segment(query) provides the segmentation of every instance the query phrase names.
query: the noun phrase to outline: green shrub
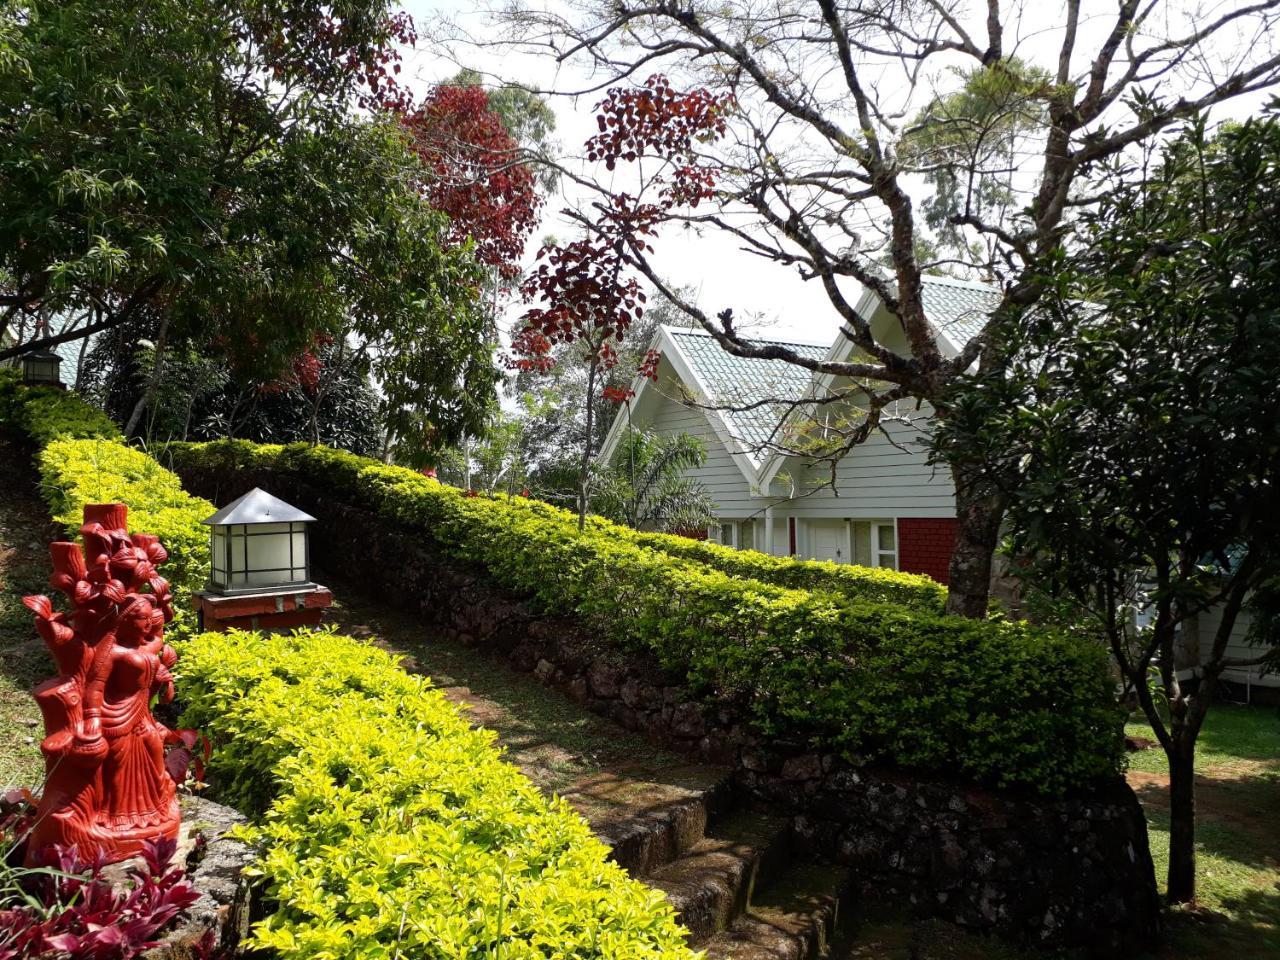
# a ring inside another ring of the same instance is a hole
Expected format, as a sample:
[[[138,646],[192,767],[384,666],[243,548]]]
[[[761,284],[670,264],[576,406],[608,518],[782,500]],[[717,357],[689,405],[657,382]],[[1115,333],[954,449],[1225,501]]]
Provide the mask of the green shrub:
[[[177,477],[143,452],[114,441],[62,439],[48,443],[37,456],[43,491],[56,521],[62,524],[73,537],[79,534],[85,503],[121,502],[129,506],[129,530],[156,535],[169,553],[169,561],[160,569],[175,591],[175,612],[185,612],[191,591],[199,589],[206,583],[209,571],[209,532],[201,522],[216,510],[210,502],[187,494]]]
[[[26,388],[9,379],[0,382],[0,412],[11,426],[30,438],[37,446],[36,461],[41,480],[41,491],[53,515],[73,539],[78,536],[85,503],[122,502],[129,506],[130,531],[155,534],[171,555],[161,570],[175,592],[174,610],[180,625],[188,620],[189,594],[204,585],[208,574],[208,530],[200,522],[214,511],[212,503],[186,494],[178,478],[140,450],[126,446],[113,422],[74,393],[50,388]]]
[[[21,388],[21,375],[18,368],[0,366],[0,424],[11,425],[15,419],[15,412],[17,408],[17,401]]]
[[[483,565],[496,580],[550,611],[582,617],[620,646],[651,651],[668,667],[683,672],[693,689],[712,703],[730,699],[742,705],[762,734],[809,742],[859,760],[886,759],[907,767],[953,774],[997,786],[1019,786],[1054,795],[1121,770],[1120,714],[1115,705],[1105,650],[1027,624],[967,620],[892,604],[849,599],[830,591],[794,590],[731,575],[709,566],[681,559],[617,533],[617,527],[595,525],[583,535],[554,508],[518,498],[471,496],[415,473],[328,448],[261,446],[243,443],[176,445],[170,451],[178,466],[253,467],[289,472],[324,488],[328,494],[374,511],[397,525],[424,531],[454,557]]]
[[[895,570],[774,556],[751,550],[739,550],[717,544],[669,534],[634,533],[635,542],[661,550],[669,554],[702,563],[738,577],[745,577],[789,588],[812,590],[831,590],[849,598],[894,603],[928,612],[941,613],[948,593],[945,587],[927,576],[900,572]]]
[[[499,755],[490,731],[473,728],[439,691],[400,669],[393,658],[368,644],[325,631],[271,636],[236,631],[200,635],[182,645],[181,683],[188,706],[182,722],[207,732],[217,744],[209,766],[227,800],[266,816],[250,835],[264,852],[254,872],[266,878],[276,911],[254,929],[252,947],[268,949],[285,958],[502,958],[506,960],[692,958],[669,903],[606,859],[607,849],[560,799],[548,799]]]
[[[89,405],[75,393],[48,387],[25,388],[19,425],[40,448],[56,439],[78,439],[91,438],[122,442],[123,436],[113,421],[103,412]]]
[[[782,587],[815,591],[832,591],[846,598],[899,604],[931,613],[942,613],[947,597],[947,589],[929,577],[886,569],[773,556],[755,551],[734,549],[677,535],[639,532],[598,517],[588,517],[587,526],[601,535],[628,542],[711,567],[732,575]],[[578,518],[575,513],[541,501],[518,497],[506,499],[511,510],[526,512],[576,531]],[[246,441],[224,441],[219,445],[223,457],[239,458],[246,466],[254,462],[255,445]],[[348,496],[359,492],[361,481],[349,475]],[[269,457],[282,448],[274,445],[264,445]],[[189,445],[176,443],[171,446],[175,450]]]

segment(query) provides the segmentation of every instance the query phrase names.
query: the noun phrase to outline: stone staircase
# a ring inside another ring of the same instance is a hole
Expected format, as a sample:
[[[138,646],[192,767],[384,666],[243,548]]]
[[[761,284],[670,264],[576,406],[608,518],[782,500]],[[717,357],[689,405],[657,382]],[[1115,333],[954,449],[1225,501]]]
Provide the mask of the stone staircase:
[[[847,911],[852,885],[849,870],[813,862],[811,857],[796,857],[789,819],[737,802],[726,772],[708,768],[672,768],[650,771],[638,777],[610,775],[561,794],[591,822],[597,833],[613,848],[613,859],[634,875],[664,892],[691,934],[691,944],[713,960],[807,960],[826,956]]]
[[[634,876],[665,893],[691,935],[691,946],[705,951],[709,960],[812,960],[833,955],[829,947],[847,917],[852,885],[849,870],[816,863],[811,855],[798,852],[789,819],[754,807],[734,786],[728,769],[696,765],[653,746],[569,700],[563,694],[434,634],[418,620],[367,601],[352,583],[333,586],[340,600],[333,617],[340,627],[358,636],[375,636],[380,644],[406,655],[405,668],[430,675],[451,700],[466,708],[474,722],[495,731],[509,758],[543,789],[565,798],[612,850],[612,859]]]

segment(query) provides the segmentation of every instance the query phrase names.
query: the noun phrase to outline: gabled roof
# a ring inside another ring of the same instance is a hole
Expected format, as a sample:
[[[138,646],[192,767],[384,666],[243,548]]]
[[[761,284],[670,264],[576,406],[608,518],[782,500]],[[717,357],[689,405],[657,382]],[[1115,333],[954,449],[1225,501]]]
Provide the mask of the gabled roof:
[[[925,313],[931,324],[958,352],[982,330],[991,314],[1000,303],[1001,293],[998,289],[985,284],[942,277],[923,277],[922,290]]]
[[[786,457],[769,446],[784,418],[795,408],[792,403],[773,403],[747,410],[724,409],[747,406],[768,399],[799,401],[811,396],[833,378],[782,361],[741,358],[726,352],[706,331],[662,326],[655,336],[652,347],[667,357],[678,376],[695,395],[714,430],[751,485],[768,482]],[[981,330],[1002,298],[999,289],[980,283],[935,276],[922,277],[925,312],[944,349],[957,354]],[[816,361],[844,361],[856,349],[848,336],[838,333],[833,343],[826,345],[768,340],[752,341],[764,345],[779,344]],[[610,457],[622,433],[620,426],[627,418],[619,412],[598,455],[603,459]],[[878,299],[869,289],[864,291],[855,308],[866,317],[880,307]],[[633,387],[638,398],[650,381],[638,377]]]
[[[208,525],[256,524],[295,522],[314,522],[315,518],[299,509],[256,487],[251,491],[231,502],[201,523]]]
[[[811,381],[811,371],[783,361],[737,357],[727,352],[708,334],[702,331],[670,329],[669,334],[700,381],[698,385],[705,391],[707,404],[719,407],[744,407],[770,399],[798,399],[803,397]],[[773,434],[791,407],[787,404],[775,403],[748,409],[719,409],[734,439],[738,441],[744,452],[757,466],[770,456],[767,444],[777,439]],[[783,345],[806,359],[821,360],[829,353],[827,346],[774,340],[755,340],[756,345]]]

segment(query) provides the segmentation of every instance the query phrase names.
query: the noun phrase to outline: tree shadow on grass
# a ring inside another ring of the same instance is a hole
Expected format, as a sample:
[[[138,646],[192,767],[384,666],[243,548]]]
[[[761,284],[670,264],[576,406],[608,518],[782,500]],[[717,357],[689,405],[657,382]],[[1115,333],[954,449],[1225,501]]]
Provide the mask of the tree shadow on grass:
[[[1280,707],[1246,706],[1224,703],[1215,705],[1208,714],[1198,739],[1197,750],[1202,755],[1221,755],[1273,765],[1276,777],[1280,779]]]
[[[1280,871],[1280,792],[1280,780],[1264,777],[1225,778],[1197,776],[1197,843],[1207,853],[1257,869]],[[1167,777],[1132,772],[1129,777],[1154,831],[1166,833],[1169,828]]]
[[[1253,889],[1223,900],[1223,905],[1230,913],[1200,909],[1183,910],[1174,908],[1166,914],[1165,933],[1161,949],[1151,956],[1157,960],[1264,960],[1268,958],[1280,958],[1280,882],[1269,889]]]

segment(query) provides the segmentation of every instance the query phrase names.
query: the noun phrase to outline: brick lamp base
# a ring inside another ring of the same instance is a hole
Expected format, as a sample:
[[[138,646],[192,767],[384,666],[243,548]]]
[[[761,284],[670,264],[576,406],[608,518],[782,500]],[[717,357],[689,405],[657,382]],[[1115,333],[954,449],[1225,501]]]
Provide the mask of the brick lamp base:
[[[200,629],[219,632],[234,628],[240,629],[279,630],[319,624],[325,609],[332,605],[333,595],[327,588],[318,585],[313,588],[292,592],[227,596],[205,592],[197,592],[193,597],[193,607],[197,612]]]

